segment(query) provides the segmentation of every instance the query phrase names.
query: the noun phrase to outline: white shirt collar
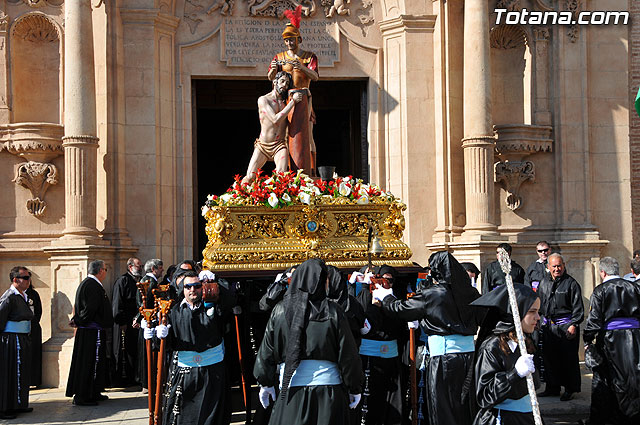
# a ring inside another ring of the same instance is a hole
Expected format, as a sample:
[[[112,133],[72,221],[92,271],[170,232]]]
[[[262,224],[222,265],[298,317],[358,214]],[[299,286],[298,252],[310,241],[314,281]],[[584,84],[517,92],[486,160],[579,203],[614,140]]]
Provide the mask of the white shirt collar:
[[[608,275],[603,279],[602,283],[604,283],[610,280],[615,279],[620,279],[620,276],[618,275]]]
[[[183,299],[180,305],[181,307],[183,304],[187,304],[187,305],[192,311],[200,307],[201,305],[201,303],[199,303],[195,305],[192,306],[186,299]]]
[[[20,293],[20,292],[15,286],[11,285],[10,284],[10,288],[9,288],[11,292],[24,298],[27,303],[28,301],[28,297],[26,293],[26,291],[24,294]]]
[[[507,341],[507,343],[512,352],[516,352],[515,351],[518,346],[518,343],[510,339],[510,340]]]
[[[88,277],[92,278],[96,281],[102,286],[103,286],[102,282],[95,276],[91,274],[88,274]]]
[[[147,272],[145,276],[149,276],[155,280],[157,282],[158,280],[153,273],[149,272],[148,274]]]

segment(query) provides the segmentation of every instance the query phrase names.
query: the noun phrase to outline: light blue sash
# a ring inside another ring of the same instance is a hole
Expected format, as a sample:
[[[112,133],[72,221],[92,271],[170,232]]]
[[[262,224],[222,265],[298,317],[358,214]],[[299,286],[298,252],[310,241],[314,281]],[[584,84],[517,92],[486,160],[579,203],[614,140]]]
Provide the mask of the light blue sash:
[[[17,333],[26,334],[30,333],[31,327],[31,321],[25,320],[23,321],[7,321],[3,332],[8,333]]]
[[[429,351],[431,357],[447,354],[456,353],[461,353],[474,352],[475,348],[474,343],[474,337],[471,335],[463,335],[455,334],[453,335],[448,335],[444,336],[438,335],[428,335],[428,341]]]
[[[188,351],[178,351],[178,367],[200,367],[209,366],[223,361],[224,357],[224,342],[216,346],[202,352]]]
[[[528,412],[532,412],[532,409],[530,397],[528,394],[523,397],[517,400],[513,399],[507,399],[501,403],[494,406],[495,409],[505,410],[524,413]]]
[[[293,374],[290,383],[290,387],[329,385],[338,385],[342,384],[342,379],[336,363],[323,360],[302,360]],[[282,384],[284,372],[284,363],[279,364],[280,388]]]
[[[382,341],[367,339],[363,338],[361,343],[360,350],[360,354],[370,356],[385,358],[393,358],[398,356],[398,349],[396,340],[386,341]]]

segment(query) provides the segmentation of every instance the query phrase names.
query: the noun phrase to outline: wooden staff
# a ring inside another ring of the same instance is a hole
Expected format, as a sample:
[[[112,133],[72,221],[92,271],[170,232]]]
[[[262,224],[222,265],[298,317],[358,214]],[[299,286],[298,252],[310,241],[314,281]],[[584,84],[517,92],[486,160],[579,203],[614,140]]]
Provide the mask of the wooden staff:
[[[241,344],[239,325],[238,315],[234,313],[236,329],[237,344],[239,360],[241,377],[243,394],[244,403],[245,409],[247,405],[247,398],[245,378],[244,368],[243,364]]]
[[[511,269],[511,261],[508,253],[502,248],[498,248],[498,260],[502,270],[505,274],[505,278],[508,292],[510,306],[512,313],[519,347],[522,355],[527,352],[523,331],[522,331],[520,315],[513,283],[510,273]],[[532,374],[526,377],[528,391],[531,402],[535,425],[542,425],[542,421],[534,383]]]
[[[151,344],[151,340],[147,340],[145,339],[147,362],[148,404],[149,416],[149,425],[154,425],[154,408],[153,385],[152,378],[153,380],[152,368],[153,360]],[[142,304],[139,309],[142,316],[147,323],[147,326],[151,326],[152,319],[156,311],[154,307],[150,309],[146,308],[146,302],[147,298],[146,296],[150,283],[149,281],[142,281],[135,283],[141,295],[142,300]]]
[[[165,342],[165,338],[160,339],[160,345],[157,362],[156,392],[155,397],[155,406],[154,415],[155,425],[161,425],[162,421],[162,417],[160,416],[162,387],[163,382],[164,362]],[[163,325],[167,326],[167,316],[174,300],[155,299],[159,310],[160,317],[160,321]]]
[[[154,425],[154,397],[153,374],[152,368],[153,362],[152,347],[152,343],[151,339],[145,339],[147,359],[147,370],[148,392],[149,423],[149,425]],[[156,312],[156,309],[142,309],[142,314],[147,323],[147,326],[151,327],[151,322]]]

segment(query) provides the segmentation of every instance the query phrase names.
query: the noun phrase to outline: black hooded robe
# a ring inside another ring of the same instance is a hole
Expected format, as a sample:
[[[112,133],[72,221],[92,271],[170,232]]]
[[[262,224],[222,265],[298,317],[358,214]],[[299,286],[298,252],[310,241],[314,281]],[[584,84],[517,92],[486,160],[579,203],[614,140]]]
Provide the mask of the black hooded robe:
[[[499,415],[503,425],[534,425],[534,419],[532,413],[509,411],[495,408],[496,405],[508,399],[519,399],[528,394],[526,379],[519,376],[515,369],[515,364],[520,356],[520,351],[517,347],[515,352],[505,353],[499,344],[499,339],[498,335],[492,335],[483,342],[479,349],[475,370],[477,392],[476,390],[477,403],[480,409],[472,425],[497,425]]]
[[[114,319],[113,336],[113,355],[115,366],[113,381],[124,386],[137,384],[136,373],[139,351],[138,346],[139,330],[132,327],[133,321],[138,313],[138,307],[136,299],[138,291],[135,278],[131,273],[127,272],[118,278],[114,284],[112,298],[112,311]],[[121,326],[126,326],[124,333],[121,329]]]
[[[328,298],[338,304],[343,310],[347,319],[353,336],[357,345],[359,348],[362,336],[360,330],[363,326],[366,318],[363,307],[360,305],[355,297],[349,294],[348,287],[346,279],[339,270],[333,266],[328,266],[329,282]]]
[[[71,397],[75,395],[76,399],[83,401],[95,401],[108,384],[108,368],[106,356],[106,332],[111,330],[113,325],[112,306],[102,285],[96,280],[91,277],[86,277],[81,283],[76,292],[74,322],[77,327],[75,335],[72,358],[66,390],[66,396]]]
[[[560,386],[564,386],[568,393],[580,392],[580,386],[581,376],[579,368],[579,326],[584,319],[584,310],[580,285],[566,272],[554,281],[548,273],[539,286],[537,293],[541,300],[540,315],[547,319],[547,323],[542,326],[544,377],[547,391],[560,391]],[[569,337],[566,332],[570,325],[575,325],[577,331],[573,337]],[[563,324],[555,323],[562,318],[568,318],[568,322]]]
[[[373,303],[368,283],[364,285],[356,298],[363,308],[367,319],[371,327],[370,331],[362,336],[362,340],[368,339],[375,341],[396,341],[398,348],[398,356],[388,358],[361,354],[362,364],[365,374],[365,389],[358,409],[361,414],[361,421],[369,425],[399,425],[403,423],[404,412],[403,393],[404,388],[401,358],[404,345],[408,331],[406,322],[401,320],[398,316]],[[383,275],[391,267],[383,266],[376,270],[376,274]],[[394,291],[397,290],[397,286],[393,285]]]
[[[472,425],[531,425],[535,424],[532,412],[521,412],[502,409],[498,405],[510,399],[517,400],[528,395],[526,379],[519,376],[515,369],[515,364],[520,356],[520,350],[518,346],[514,350],[507,346],[505,350],[500,343],[500,337],[513,331],[515,327],[510,307],[507,287],[503,285],[497,289],[481,296],[472,305],[489,308],[479,332],[476,344],[475,382],[476,386],[476,400],[479,410]],[[538,297],[534,291],[528,286],[515,283],[514,289],[521,319],[525,316]],[[537,371],[533,376],[537,386]]]
[[[30,371],[31,347],[30,335],[26,333],[5,332],[7,321],[19,322],[32,320],[33,314],[26,300],[9,289],[0,298],[0,404],[0,414],[14,410],[27,408],[29,401]]]
[[[25,291],[29,299],[32,304],[34,316],[31,322],[31,345],[32,349],[31,360],[31,376],[30,385],[37,387],[42,384],[42,329],[40,323],[42,315],[42,303],[39,294],[31,284],[28,289]]]
[[[235,295],[229,291],[222,280],[218,282],[220,286],[220,301],[214,306],[202,302],[192,310],[186,300],[172,308],[169,315],[170,325],[167,351],[173,350],[173,358],[167,376],[167,394],[164,398],[163,411],[163,424],[192,425],[229,425],[231,418],[230,402],[228,398],[227,377],[224,360],[207,366],[197,367],[180,367],[177,360],[179,351],[192,351],[200,353],[223,344],[220,322],[221,316],[235,304]]]
[[[474,307],[469,307],[468,304],[479,297],[477,290],[471,286],[470,279],[464,268],[447,252],[437,252],[430,257],[429,262],[432,271],[433,279],[442,283],[433,282],[422,288],[417,295],[404,301],[398,300],[388,295],[383,301],[383,308],[403,321],[419,320],[422,332],[428,336],[433,335],[446,336],[461,335],[473,338],[477,330],[483,311]],[[447,353],[430,357],[426,367],[427,412],[422,412],[431,425],[472,424],[473,413],[469,398],[469,387],[474,355],[473,349],[468,352]]]
[[[636,328],[612,330],[606,330],[608,321],[618,318],[634,318],[640,321],[640,286],[636,283],[627,281],[621,278],[615,278],[598,285],[593,291],[590,304],[591,308],[583,334],[585,344],[594,344],[604,359],[603,364],[593,369],[592,393],[590,419],[594,424],[612,422],[622,425],[628,425],[640,423],[640,356],[640,329]]]
[[[327,276],[324,264],[320,260],[314,259],[305,262],[297,268],[284,300],[273,308],[254,366],[254,375],[261,386],[274,388],[278,380],[279,365],[283,364],[283,378],[280,384],[283,388],[274,404],[269,424],[322,425],[349,424],[349,394],[360,394],[362,389],[362,370],[356,345],[341,307],[327,300],[324,285]],[[342,380],[341,385],[322,385],[288,386],[291,381],[287,364],[291,363],[297,370],[300,361],[329,361],[335,364]]]

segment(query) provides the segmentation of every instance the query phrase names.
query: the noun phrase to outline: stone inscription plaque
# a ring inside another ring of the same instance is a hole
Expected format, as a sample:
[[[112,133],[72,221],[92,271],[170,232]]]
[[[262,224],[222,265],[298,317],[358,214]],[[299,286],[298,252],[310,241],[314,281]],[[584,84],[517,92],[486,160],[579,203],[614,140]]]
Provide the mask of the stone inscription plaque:
[[[240,67],[264,67],[266,73],[268,65],[274,56],[285,49],[281,34],[287,21],[283,20],[246,17],[230,17],[224,19],[221,29],[221,60],[226,62],[227,66]],[[311,51],[317,55],[321,67],[333,67],[335,62],[339,61],[339,30],[335,22],[327,21],[303,20],[300,29],[303,41],[300,49]]]

